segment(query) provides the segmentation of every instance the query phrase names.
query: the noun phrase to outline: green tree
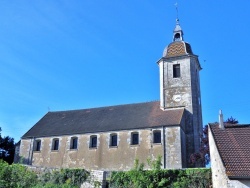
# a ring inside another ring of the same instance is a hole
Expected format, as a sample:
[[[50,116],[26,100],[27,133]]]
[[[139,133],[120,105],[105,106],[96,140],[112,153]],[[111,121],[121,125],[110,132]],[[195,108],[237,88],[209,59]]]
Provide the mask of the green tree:
[[[232,117],[232,116],[226,120],[225,123],[234,124],[238,124],[239,123],[237,119]]]
[[[2,137],[1,132],[1,126],[0,128],[0,159],[2,159],[10,164],[13,163],[15,150],[15,146],[14,139],[8,136]]]

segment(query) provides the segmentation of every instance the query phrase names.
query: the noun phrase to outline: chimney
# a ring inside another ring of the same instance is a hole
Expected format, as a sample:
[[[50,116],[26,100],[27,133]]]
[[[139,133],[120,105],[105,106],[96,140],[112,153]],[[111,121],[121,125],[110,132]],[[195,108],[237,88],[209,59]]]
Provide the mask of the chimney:
[[[224,124],[223,117],[222,110],[219,110],[219,128],[223,130],[225,129]]]

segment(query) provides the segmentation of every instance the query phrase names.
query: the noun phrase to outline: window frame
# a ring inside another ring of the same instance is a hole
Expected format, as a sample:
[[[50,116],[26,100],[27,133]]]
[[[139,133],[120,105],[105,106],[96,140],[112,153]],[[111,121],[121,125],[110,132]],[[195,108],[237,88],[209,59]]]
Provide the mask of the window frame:
[[[112,147],[118,147],[118,134],[117,133],[114,133],[110,134],[110,141],[109,146]]]
[[[58,151],[59,149],[60,143],[59,138],[54,138],[52,141],[52,146],[51,150],[54,151]]]
[[[180,78],[181,76],[181,68],[180,64],[173,64],[173,78]]]
[[[97,135],[91,135],[90,137],[89,148],[97,148],[97,144],[98,146],[97,141]],[[95,145],[92,144],[96,143],[95,144]],[[94,142],[93,143],[93,141],[94,141]]]
[[[77,150],[78,148],[78,137],[71,137],[70,144],[70,150]]]
[[[38,152],[42,151],[41,150],[41,139],[36,139],[34,143],[34,146],[33,151]]]
[[[161,130],[154,130],[153,133],[153,143],[156,144],[161,144],[162,142],[161,138],[162,140],[162,135]],[[156,135],[159,134],[158,136]],[[160,135],[160,139],[159,137]]]
[[[131,135],[131,143],[130,144],[134,146],[139,145],[139,132],[132,132]],[[137,135],[137,139],[135,139],[135,137],[133,136]],[[136,140],[138,141],[135,141]]]

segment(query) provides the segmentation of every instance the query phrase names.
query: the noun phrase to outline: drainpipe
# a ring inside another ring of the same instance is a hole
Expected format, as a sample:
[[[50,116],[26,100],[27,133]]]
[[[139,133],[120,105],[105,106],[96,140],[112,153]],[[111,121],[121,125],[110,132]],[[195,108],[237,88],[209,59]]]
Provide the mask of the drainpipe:
[[[32,142],[31,155],[31,160],[30,165],[32,165],[33,158],[34,146],[35,138],[34,136]]]
[[[165,139],[166,141],[165,136],[165,131],[164,126],[162,126],[163,138],[163,167],[165,170],[166,166],[166,147],[165,144],[166,146]]]

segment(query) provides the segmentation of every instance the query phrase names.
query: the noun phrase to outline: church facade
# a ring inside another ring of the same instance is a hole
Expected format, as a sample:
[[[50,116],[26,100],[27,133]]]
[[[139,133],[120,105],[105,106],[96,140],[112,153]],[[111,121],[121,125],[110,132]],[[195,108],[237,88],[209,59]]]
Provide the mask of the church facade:
[[[199,73],[201,67],[197,55],[193,54],[190,44],[184,41],[183,36],[183,32],[177,19],[173,35],[173,41],[165,49],[162,57],[157,63],[160,71],[160,101],[86,109],[65,111],[48,112],[28,131],[22,136],[21,141],[16,154],[16,162],[21,160],[23,163],[34,166],[58,168],[83,168],[91,170],[128,170],[133,167],[135,158],[140,160],[138,161],[145,163],[147,168],[147,159],[155,159],[160,155],[162,160],[162,168],[167,168],[176,169],[190,167],[189,160],[189,155],[199,150],[200,144],[199,134],[202,129],[202,118]]]

